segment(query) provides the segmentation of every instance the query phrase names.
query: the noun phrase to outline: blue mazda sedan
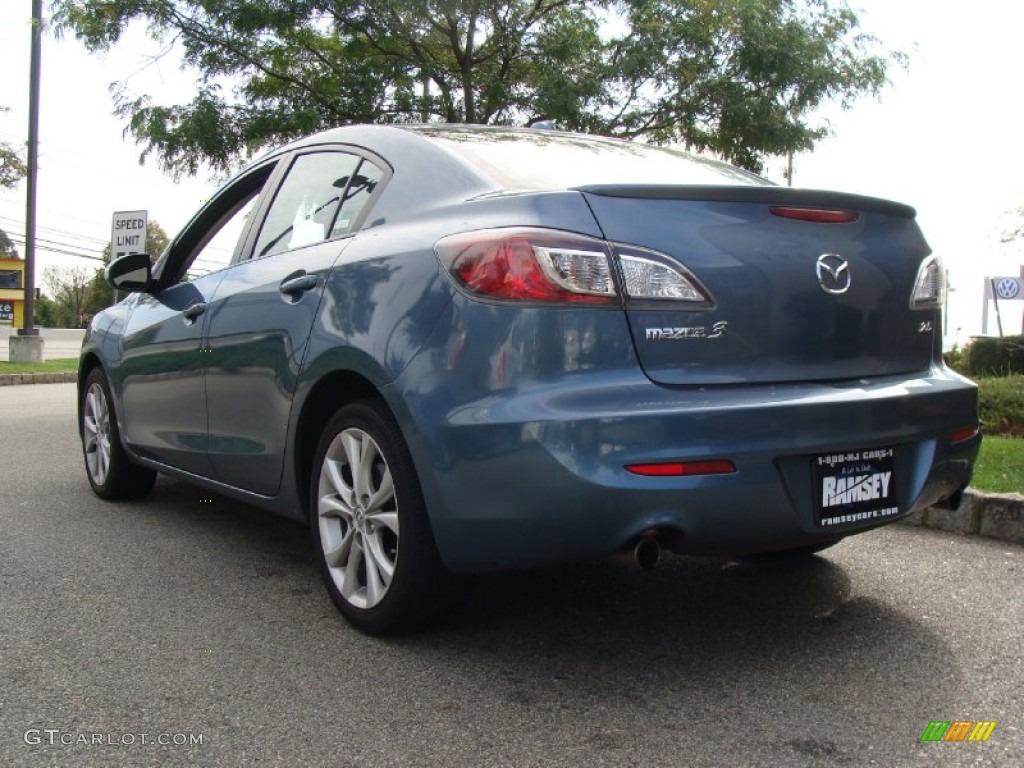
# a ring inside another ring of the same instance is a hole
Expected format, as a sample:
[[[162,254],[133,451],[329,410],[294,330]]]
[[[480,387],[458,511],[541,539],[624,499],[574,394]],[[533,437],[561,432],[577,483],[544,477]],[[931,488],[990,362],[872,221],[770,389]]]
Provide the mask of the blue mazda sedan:
[[[233,178],[200,210],[153,266],[145,255],[127,255],[107,266],[108,281],[131,295],[94,318],[83,343],[79,375],[80,428],[89,483],[103,499],[141,498],[160,472],[308,523],[327,589],[343,615],[363,632],[386,633],[417,628],[451,610],[474,571],[544,566],[625,552],[649,568],[664,550],[686,554],[811,553],[930,505],[958,505],[980,445],[975,386],[943,365],[941,349],[943,274],[906,205],[856,195],[784,188],[722,163],[643,144],[540,130],[454,126],[354,126],[321,133],[274,151]]]

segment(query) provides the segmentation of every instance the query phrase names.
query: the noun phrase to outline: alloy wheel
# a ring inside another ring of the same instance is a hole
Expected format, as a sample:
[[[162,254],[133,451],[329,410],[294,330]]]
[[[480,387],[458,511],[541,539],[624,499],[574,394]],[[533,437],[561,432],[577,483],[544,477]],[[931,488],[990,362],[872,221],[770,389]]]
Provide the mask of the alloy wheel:
[[[87,469],[94,484],[102,486],[106,480],[109,471],[111,458],[111,430],[110,413],[105,394],[99,383],[95,381],[89,388],[86,395],[83,414],[83,444]]]
[[[337,434],[328,447],[321,466],[318,485],[317,510],[321,544],[328,571],[343,599],[355,608],[370,609],[380,604],[389,590],[395,571],[399,542],[398,502],[390,467],[378,445],[368,433],[350,426]]]

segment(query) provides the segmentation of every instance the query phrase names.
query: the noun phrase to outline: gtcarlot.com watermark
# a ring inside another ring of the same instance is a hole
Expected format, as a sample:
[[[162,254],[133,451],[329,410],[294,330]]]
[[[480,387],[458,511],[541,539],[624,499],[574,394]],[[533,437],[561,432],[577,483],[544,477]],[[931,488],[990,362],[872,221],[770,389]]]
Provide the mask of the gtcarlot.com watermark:
[[[31,746],[45,745],[50,746],[111,746],[122,747],[145,746],[162,746],[183,747],[203,745],[205,740],[204,734],[181,733],[115,732],[77,732],[46,728],[48,729],[27,729],[23,735],[24,743]]]

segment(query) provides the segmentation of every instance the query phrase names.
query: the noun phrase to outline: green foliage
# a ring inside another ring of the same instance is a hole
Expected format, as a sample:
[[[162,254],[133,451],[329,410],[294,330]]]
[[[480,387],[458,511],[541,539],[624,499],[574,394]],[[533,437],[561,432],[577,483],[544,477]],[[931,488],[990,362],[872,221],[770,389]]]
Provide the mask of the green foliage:
[[[13,188],[27,173],[27,168],[18,151],[10,144],[6,142],[0,142],[0,188]],[[0,107],[0,111],[7,111],[6,107]]]
[[[994,437],[986,436],[983,441],[975,468],[971,486],[979,490],[991,493],[1024,493],[1024,439],[1009,437]]]
[[[966,369],[969,376],[1006,376],[1014,374],[1024,374],[1024,335],[1018,335],[995,338],[977,338],[965,349]]]
[[[74,372],[78,369],[78,358],[48,359],[38,363],[15,363],[0,361],[0,374],[17,373],[51,373]]]
[[[1010,376],[978,379],[979,393],[979,413],[985,435],[1024,436],[1024,376]]]
[[[13,188],[27,173],[27,169],[18,152],[8,143],[0,143],[0,188]]]
[[[39,296],[34,303],[34,325],[41,327],[61,327],[59,321],[60,317],[55,302],[44,294]]]
[[[966,357],[965,350],[955,345],[953,348],[943,354],[943,358],[946,365],[962,375],[969,375],[966,366]]]
[[[807,118],[822,101],[837,100],[846,106],[859,95],[881,90],[889,65],[905,63],[901,53],[879,53],[876,39],[860,32],[857,17],[842,0],[408,0],[130,0],[54,0],[56,29],[78,37],[90,50],[108,50],[133,21],[143,21],[157,38],[180,42],[186,63],[199,72],[196,97],[188,104],[166,105],[115,88],[115,107],[144,148],[142,158],[152,154],[172,173],[194,173],[202,162],[224,170],[263,147],[329,127],[351,123],[429,121],[523,124],[551,118],[562,128],[660,142],[677,141],[718,154],[751,169],[759,169],[763,155],[808,149],[826,132]]]
[[[16,246],[9,236],[4,230],[0,229],[0,257],[9,258],[20,258]]]

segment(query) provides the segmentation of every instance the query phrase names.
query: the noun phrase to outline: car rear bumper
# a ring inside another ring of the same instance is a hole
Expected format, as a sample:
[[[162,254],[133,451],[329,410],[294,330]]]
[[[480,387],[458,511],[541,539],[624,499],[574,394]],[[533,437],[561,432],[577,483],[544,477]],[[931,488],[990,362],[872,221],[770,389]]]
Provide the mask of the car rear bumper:
[[[448,566],[459,572],[537,566],[610,555],[654,531],[668,549],[685,553],[744,553],[807,545],[878,526],[875,517],[822,527],[815,523],[812,456],[893,446],[898,510],[885,523],[951,496],[968,483],[980,442],[978,435],[951,444],[953,433],[977,424],[976,387],[943,367],[910,379],[905,377],[830,383],[689,388],[659,386],[632,371],[566,376],[554,382],[458,403],[441,382],[429,392],[402,390],[402,384],[424,374],[413,365],[387,394],[407,406],[401,418],[420,477],[439,550]],[[734,473],[685,477],[644,477],[626,471],[628,463],[724,459],[736,465]]]

